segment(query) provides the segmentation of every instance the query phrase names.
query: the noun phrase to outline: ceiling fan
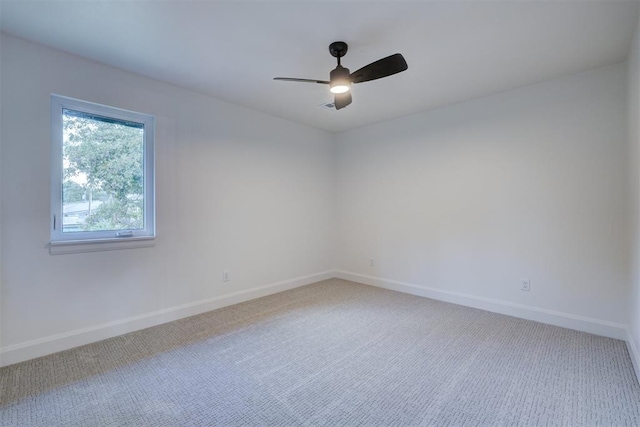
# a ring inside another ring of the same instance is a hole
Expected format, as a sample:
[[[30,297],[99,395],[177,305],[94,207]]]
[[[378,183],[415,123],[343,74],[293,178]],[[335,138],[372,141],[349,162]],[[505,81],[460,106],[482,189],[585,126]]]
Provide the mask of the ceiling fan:
[[[330,72],[330,81],[322,80],[281,77],[275,77],[274,80],[323,84],[329,84],[330,90],[334,95],[334,105],[337,110],[341,109],[352,103],[352,97],[350,91],[351,84],[366,82],[389,76],[404,71],[408,69],[407,63],[402,55],[398,53],[381,59],[367,65],[350,74],[349,69],[341,66],[341,58],[346,55],[348,48],[347,42],[337,41],[330,44],[329,49],[332,56],[337,58],[337,67]]]

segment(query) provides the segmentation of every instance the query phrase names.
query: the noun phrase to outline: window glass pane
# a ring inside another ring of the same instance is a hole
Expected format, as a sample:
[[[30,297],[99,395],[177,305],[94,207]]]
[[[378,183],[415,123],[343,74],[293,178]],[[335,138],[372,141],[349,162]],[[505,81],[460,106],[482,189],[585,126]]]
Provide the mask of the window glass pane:
[[[144,124],[104,117],[68,109],[63,109],[63,177],[62,189],[63,233],[111,230],[139,230],[144,228]]]

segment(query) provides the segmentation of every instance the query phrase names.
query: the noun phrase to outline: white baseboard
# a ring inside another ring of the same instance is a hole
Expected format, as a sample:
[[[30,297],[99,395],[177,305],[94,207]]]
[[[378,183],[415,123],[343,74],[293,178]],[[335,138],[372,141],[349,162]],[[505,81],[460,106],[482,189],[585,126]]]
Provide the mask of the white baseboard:
[[[640,353],[638,348],[633,337],[629,331],[627,331],[627,335],[626,340],[627,346],[633,366],[635,371],[636,377],[640,383]]]
[[[440,290],[392,280],[343,271],[336,271],[335,276],[342,279],[410,294],[480,309],[535,321],[617,339],[628,340],[626,325],[550,310],[461,293]]]
[[[80,329],[0,348],[0,367],[9,365],[76,347],[131,332],[231,305],[336,277],[333,270],[315,274],[292,279],[199,301],[163,309],[157,311]]]
[[[105,339],[228,306],[335,277],[369,285],[512,316],[618,339],[625,340],[637,375],[640,380],[640,352],[625,325],[581,316],[466,294],[435,289],[402,282],[343,271],[333,270],[292,279],[161,310],[141,315],[76,330],[18,344],[0,348],[0,367],[6,366]]]

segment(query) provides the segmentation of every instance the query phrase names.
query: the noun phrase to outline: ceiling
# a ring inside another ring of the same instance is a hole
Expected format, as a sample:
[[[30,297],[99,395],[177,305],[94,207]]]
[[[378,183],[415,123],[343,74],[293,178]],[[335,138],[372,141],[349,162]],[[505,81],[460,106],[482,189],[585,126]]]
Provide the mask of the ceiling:
[[[418,1],[240,1],[138,0],[134,1],[0,0],[0,30],[5,32],[133,72],[207,94],[223,100],[328,131],[337,132],[470,99],[625,60],[638,19],[638,1]],[[400,51],[410,67],[405,73],[353,86],[353,104],[339,111],[324,109],[318,106],[333,100],[325,85],[272,81],[275,76],[297,77],[327,80],[336,60],[327,52],[329,43],[339,40],[349,43],[349,50],[342,64],[353,71],[380,58]]]

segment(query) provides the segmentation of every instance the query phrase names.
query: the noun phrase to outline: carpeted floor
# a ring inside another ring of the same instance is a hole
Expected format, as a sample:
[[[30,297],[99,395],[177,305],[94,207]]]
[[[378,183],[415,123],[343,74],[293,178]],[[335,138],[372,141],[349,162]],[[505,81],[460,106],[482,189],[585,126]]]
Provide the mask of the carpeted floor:
[[[333,279],[0,369],[0,426],[40,426],[317,425],[577,425],[640,425],[640,390],[624,342],[340,280]]]

